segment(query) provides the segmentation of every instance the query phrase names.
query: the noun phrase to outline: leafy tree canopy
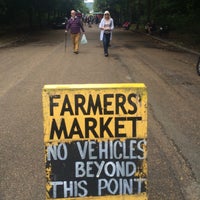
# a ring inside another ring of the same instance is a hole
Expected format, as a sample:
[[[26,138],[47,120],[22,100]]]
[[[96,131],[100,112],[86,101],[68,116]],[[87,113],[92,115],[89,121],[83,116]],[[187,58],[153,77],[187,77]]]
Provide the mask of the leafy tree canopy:
[[[153,20],[158,24],[167,24],[174,30],[178,29],[179,30],[195,32],[200,33],[200,0],[131,0],[94,0],[94,11],[102,11],[109,10],[117,25],[121,25],[126,20],[130,21],[131,23],[144,24],[148,21]],[[69,17],[71,9],[79,10],[84,13],[88,12],[83,0],[0,0],[0,25],[6,24],[11,26],[24,25],[32,27],[34,26],[46,24],[56,17],[66,15]]]

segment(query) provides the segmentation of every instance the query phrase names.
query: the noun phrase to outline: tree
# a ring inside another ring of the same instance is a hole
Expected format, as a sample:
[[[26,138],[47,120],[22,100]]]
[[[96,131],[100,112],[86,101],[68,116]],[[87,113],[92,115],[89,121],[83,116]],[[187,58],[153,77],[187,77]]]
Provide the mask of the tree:
[[[10,24],[11,27],[19,28],[17,27],[21,26],[27,26],[31,27],[39,25],[41,28],[43,24],[48,24],[51,19],[56,17],[66,15],[66,13],[70,14],[70,10],[72,9],[76,9],[83,10],[86,8],[84,2],[83,4],[83,0],[28,0],[30,1],[24,0],[0,0],[0,23],[1,27],[6,21],[6,24]]]
[[[143,24],[153,19],[157,24],[168,24],[171,29],[185,31],[195,32],[200,33],[200,1],[198,0],[128,0],[95,0],[94,5],[94,11],[102,11],[109,10],[111,14],[114,19],[116,24],[122,24],[126,19],[132,23]],[[67,15],[70,16],[70,9],[80,10],[82,12],[87,12],[86,7],[82,0],[0,0],[0,25],[6,24],[10,24],[11,27],[27,26],[32,27],[41,26],[50,22],[52,18],[59,16]]]

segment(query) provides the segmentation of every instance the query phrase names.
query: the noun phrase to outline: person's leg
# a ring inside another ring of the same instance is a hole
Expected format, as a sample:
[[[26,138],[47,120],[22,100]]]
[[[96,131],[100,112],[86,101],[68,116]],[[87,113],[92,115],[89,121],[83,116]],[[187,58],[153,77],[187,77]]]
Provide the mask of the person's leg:
[[[110,40],[111,34],[108,34],[107,43],[107,47],[110,47]]]
[[[75,34],[75,45],[74,52],[77,53],[78,53],[79,49],[80,33],[77,34]]]
[[[104,34],[103,39],[104,52],[105,56],[108,56],[108,52],[109,38],[109,34]]]
[[[71,39],[73,46],[73,51],[75,51],[75,34],[71,34]]]
[[[103,38],[103,42],[104,54],[106,53],[106,35],[104,33]]]

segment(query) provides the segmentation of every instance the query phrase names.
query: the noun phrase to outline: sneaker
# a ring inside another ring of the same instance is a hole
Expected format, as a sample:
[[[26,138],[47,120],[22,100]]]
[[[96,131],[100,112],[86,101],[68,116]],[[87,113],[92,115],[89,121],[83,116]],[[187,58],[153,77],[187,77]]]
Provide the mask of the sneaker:
[[[76,54],[80,53],[78,51],[74,51],[75,55]]]
[[[106,56],[104,57],[108,57],[108,53],[103,54]]]

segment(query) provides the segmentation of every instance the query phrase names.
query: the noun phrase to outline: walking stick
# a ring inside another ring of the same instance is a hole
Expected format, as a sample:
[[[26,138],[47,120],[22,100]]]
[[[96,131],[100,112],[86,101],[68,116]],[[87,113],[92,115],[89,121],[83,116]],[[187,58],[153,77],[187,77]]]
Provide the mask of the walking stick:
[[[67,33],[65,31],[65,52],[66,52],[67,40]]]
[[[196,66],[197,72],[197,73],[200,77],[200,55]]]

